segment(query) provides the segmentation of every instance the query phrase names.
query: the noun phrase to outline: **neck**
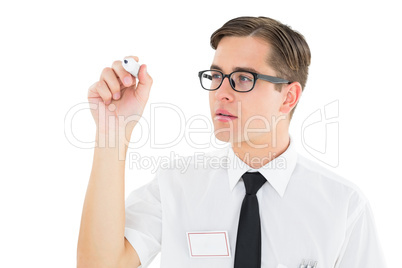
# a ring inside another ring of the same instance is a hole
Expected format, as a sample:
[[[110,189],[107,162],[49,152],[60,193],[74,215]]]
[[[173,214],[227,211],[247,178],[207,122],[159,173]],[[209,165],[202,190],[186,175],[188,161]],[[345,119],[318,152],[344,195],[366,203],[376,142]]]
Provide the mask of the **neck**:
[[[273,138],[272,135],[262,138],[263,142],[249,141],[244,141],[237,143],[232,143],[232,147],[235,154],[246,164],[254,169],[257,169],[265,165],[286,151],[290,143],[290,138],[288,132],[287,132]]]

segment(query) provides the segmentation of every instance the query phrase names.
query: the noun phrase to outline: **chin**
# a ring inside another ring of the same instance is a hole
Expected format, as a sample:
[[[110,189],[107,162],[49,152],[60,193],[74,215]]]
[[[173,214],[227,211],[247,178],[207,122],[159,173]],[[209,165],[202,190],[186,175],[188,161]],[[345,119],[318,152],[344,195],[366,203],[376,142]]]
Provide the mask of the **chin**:
[[[231,142],[230,138],[230,134],[226,133],[215,133],[216,140],[217,138],[219,141],[226,142]]]
[[[231,143],[231,144],[239,142],[243,141],[242,140],[242,139],[234,135],[233,132],[229,132],[223,128],[221,129],[216,129],[214,132],[214,134],[217,140],[224,142]]]
[[[217,140],[224,142],[233,143],[239,142],[237,141],[242,139],[236,134],[238,134],[237,125],[234,123],[230,122],[228,125],[228,123],[224,123],[217,121],[213,121],[214,127],[214,134]]]

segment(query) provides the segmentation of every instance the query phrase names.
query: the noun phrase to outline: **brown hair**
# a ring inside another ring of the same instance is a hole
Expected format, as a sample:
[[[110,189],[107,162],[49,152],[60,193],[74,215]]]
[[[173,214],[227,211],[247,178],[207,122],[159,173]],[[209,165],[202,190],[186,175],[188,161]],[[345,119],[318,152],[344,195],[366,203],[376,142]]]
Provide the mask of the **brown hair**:
[[[300,83],[303,91],[306,84],[308,75],[308,69],[311,59],[311,55],[309,47],[303,36],[296,31],[292,30],[290,26],[285,25],[278,21],[267,17],[238,17],[227,22],[220,28],[214,32],[211,36],[210,42],[213,49],[216,49],[222,38],[226,36],[236,36],[240,37],[247,36],[253,36],[261,38],[271,46],[272,50],[267,62],[274,70],[278,77],[294,82],[296,81]],[[274,85],[276,90],[281,91],[283,84]],[[290,113],[290,119],[291,119],[296,106]]]

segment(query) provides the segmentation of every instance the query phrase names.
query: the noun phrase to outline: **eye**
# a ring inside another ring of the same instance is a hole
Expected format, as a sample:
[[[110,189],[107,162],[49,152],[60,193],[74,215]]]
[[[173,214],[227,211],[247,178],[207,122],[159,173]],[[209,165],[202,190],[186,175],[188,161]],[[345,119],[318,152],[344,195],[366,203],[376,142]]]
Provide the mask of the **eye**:
[[[233,76],[234,81],[238,82],[236,83],[247,84],[252,84],[254,80],[254,76],[250,73],[246,72],[235,72]]]
[[[222,76],[221,73],[217,72],[212,72],[212,79],[219,80],[223,77]]]
[[[239,78],[240,81],[243,82],[252,82],[253,80],[253,79],[244,75],[240,75]]]

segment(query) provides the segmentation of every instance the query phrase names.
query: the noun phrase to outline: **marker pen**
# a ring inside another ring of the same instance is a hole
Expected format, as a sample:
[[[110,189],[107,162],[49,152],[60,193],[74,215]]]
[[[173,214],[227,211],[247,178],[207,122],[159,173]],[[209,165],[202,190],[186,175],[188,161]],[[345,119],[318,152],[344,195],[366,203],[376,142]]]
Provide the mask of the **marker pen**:
[[[140,68],[140,64],[137,62],[132,58],[125,58],[122,64],[125,70],[130,73],[137,78],[138,78],[138,73]]]

